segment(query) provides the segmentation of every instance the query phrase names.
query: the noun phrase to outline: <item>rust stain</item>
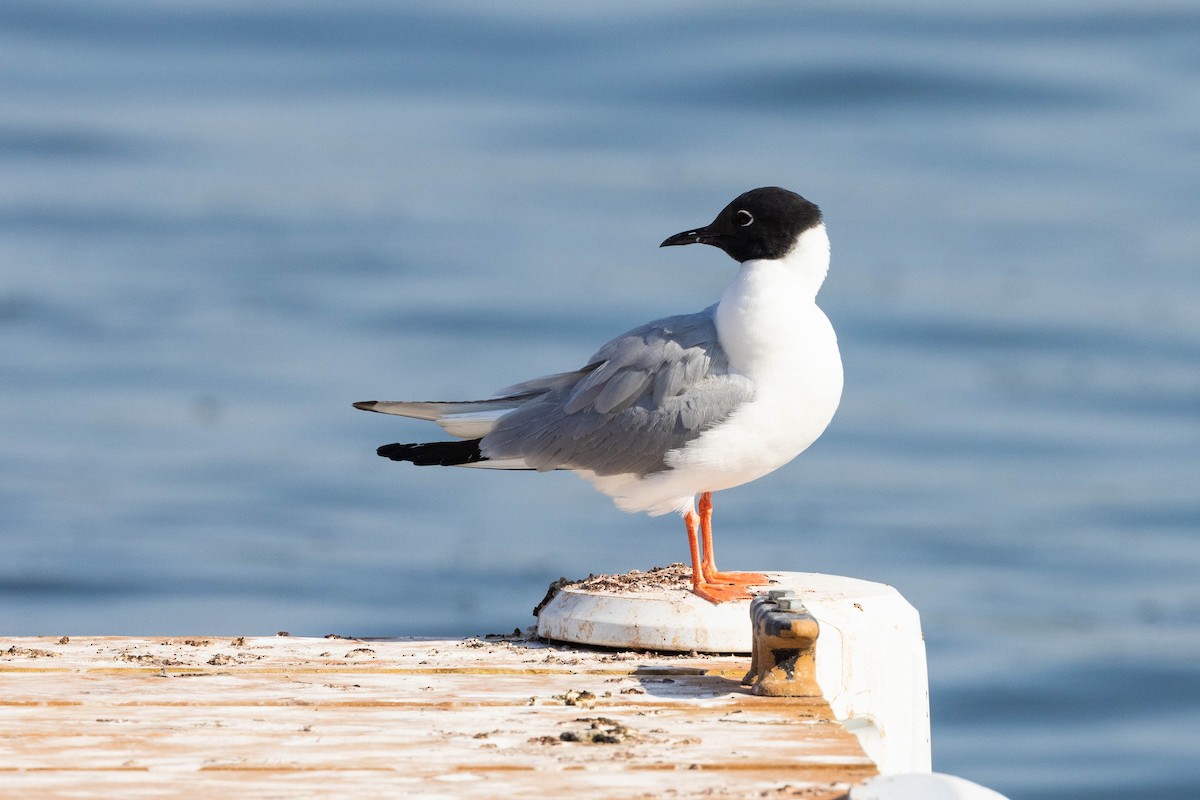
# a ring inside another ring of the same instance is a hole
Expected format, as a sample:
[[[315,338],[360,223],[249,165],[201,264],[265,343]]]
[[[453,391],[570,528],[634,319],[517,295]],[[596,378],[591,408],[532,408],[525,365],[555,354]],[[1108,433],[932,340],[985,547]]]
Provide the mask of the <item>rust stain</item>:
[[[161,699],[115,700],[109,699],[102,703],[56,700],[0,700],[0,707],[45,707],[184,708],[288,707],[320,709],[353,708],[402,708],[424,709],[521,708],[529,705],[528,698],[514,698],[493,700],[400,700],[382,699],[360,700],[309,700],[298,698],[258,698],[233,696],[226,699],[211,699],[191,698],[183,700]],[[629,710],[670,710],[697,717],[714,717],[754,706],[755,711],[772,711],[790,718],[790,723],[831,721],[828,708],[804,703],[787,704],[778,702],[761,706],[730,700],[698,707],[684,701],[624,700],[614,697],[605,699],[597,708]],[[759,722],[772,725],[785,724],[776,719]],[[544,700],[558,706],[562,703],[548,696]]]
[[[123,765],[116,765],[57,767],[32,766],[24,767],[0,766],[0,773],[61,773],[84,772],[149,772],[151,767],[144,765]]]
[[[213,675],[282,675],[357,674],[404,675],[492,675],[496,676],[527,675],[633,676],[642,674],[633,669],[617,668],[580,669],[535,667],[510,668],[490,667],[395,667],[379,666],[376,662],[364,661],[342,666],[310,666],[264,667],[245,664],[235,664],[233,669],[206,669],[201,665],[159,664],[136,667],[20,667],[0,666],[0,673],[68,674],[159,675],[163,673],[173,676],[181,673]],[[704,670],[653,673],[657,675],[710,675]],[[710,673],[715,677],[733,676],[737,671],[729,670],[718,673]]]
[[[758,596],[751,601],[750,611],[752,626],[752,655],[750,668],[741,682],[750,686],[754,695],[782,697],[820,697],[822,692],[816,681],[815,645],[820,632],[818,622],[801,606],[793,608],[794,598],[781,597],[777,601],[766,596]]]

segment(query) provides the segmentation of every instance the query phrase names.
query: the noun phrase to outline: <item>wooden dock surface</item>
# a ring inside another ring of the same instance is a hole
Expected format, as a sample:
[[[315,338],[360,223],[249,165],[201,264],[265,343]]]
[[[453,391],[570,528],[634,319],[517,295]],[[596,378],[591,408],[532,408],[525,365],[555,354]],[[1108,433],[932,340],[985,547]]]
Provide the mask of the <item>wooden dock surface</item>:
[[[836,722],[823,699],[752,697],[739,685],[749,659],[604,651],[553,645],[521,638],[368,640],[261,637],[142,637],[0,638],[0,798],[167,797],[305,798],[310,797],[549,798],[836,798],[877,771],[852,736]]]

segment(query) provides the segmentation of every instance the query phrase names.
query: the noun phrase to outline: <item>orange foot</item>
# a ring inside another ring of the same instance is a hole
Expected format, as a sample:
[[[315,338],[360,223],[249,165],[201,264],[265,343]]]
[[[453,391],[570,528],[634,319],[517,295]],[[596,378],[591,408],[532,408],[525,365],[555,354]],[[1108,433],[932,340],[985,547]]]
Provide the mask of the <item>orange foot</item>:
[[[723,572],[707,565],[702,565],[702,570],[705,581],[711,583],[733,584],[743,586],[761,586],[769,583],[766,574],[749,572]]]
[[[705,600],[715,604],[745,599],[749,599],[753,596],[745,587],[731,584],[717,583],[700,583],[693,586],[693,593]]]

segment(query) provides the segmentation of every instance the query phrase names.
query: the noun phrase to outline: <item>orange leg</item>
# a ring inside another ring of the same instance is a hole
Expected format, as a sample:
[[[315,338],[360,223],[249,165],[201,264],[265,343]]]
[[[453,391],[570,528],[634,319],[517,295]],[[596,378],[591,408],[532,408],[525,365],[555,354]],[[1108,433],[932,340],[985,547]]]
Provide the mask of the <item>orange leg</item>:
[[[700,547],[697,534],[700,520],[699,516],[693,511],[689,511],[684,514],[684,519],[687,530],[692,566],[692,578],[693,588],[697,589],[704,581],[702,576]]]
[[[698,534],[701,517],[692,510],[683,515],[688,534],[692,563],[692,573],[693,592],[698,596],[715,604],[740,599],[745,599],[751,596],[744,588],[726,584],[712,583],[704,579]]]
[[[701,565],[701,572],[706,582],[731,584],[741,587],[767,584],[767,577],[760,573],[732,572],[720,572],[715,565],[712,530],[712,499],[711,492],[704,492],[699,496],[700,527],[703,540],[703,559]]]

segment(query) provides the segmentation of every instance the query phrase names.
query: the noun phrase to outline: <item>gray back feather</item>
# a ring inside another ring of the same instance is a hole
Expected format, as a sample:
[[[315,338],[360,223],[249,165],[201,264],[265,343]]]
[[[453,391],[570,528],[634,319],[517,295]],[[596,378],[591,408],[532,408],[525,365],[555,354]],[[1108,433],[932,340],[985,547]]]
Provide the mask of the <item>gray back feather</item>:
[[[643,325],[607,343],[581,370],[531,381],[505,391],[545,390],[502,417],[480,445],[488,459],[520,458],[536,470],[579,469],[606,475],[629,473],[642,475],[665,468],[664,456],[722,420],[753,396],[753,386],[747,378],[730,374],[726,355],[718,343],[713,306],[699,313],[666,318]]]

